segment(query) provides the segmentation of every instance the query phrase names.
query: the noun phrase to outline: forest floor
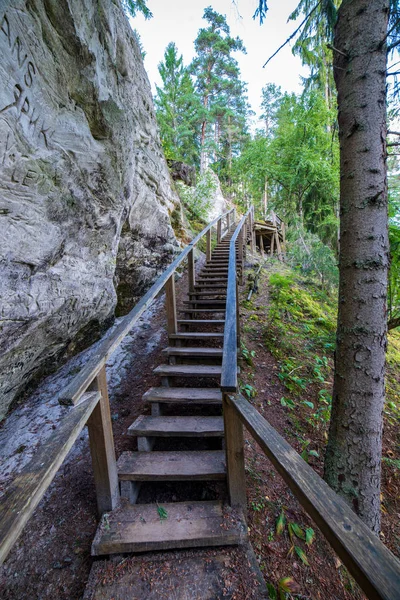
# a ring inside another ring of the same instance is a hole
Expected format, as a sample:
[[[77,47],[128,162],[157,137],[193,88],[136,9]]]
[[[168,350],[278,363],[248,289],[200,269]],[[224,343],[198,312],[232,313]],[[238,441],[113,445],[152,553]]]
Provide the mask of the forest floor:
[[[242,326],[242,361],[241,384],[242,392],[318,473],[322,473],[329,414],[329,391],[331,383],[335,304],[333,299],[310,280],[305,280],[275,261],[269,261],[261,272],[258,293],[247,303],[247,285],[243,289],[240,309]],[[79,442],[71,452],[0,571],[0,597],[5,600],[78,600],[82,597],[91,567],[90,547],[97,527],[96,504],[87,435],[83,433]],[[246,467],[250,538],[272,599],[279,597],[279,586],[284,578],[290,578],[293,599],[343,600],[364,598],[341,563],[252,438],[246,434]],[[129,425],[141,414],[149,414],[149,407],[141,401],[143,393],[158,381],[151,370],[163,361],[161,351],[167,345],[163,304],[158,300],[157,310],[149,312],[124,346],[124,355],[109,366],[108,375],[115,378],[115,368],[123,364],[124,378],[119,377],[111,390],[111,408],[117,457],[124,451],[135,449],[135,441],[126,435]],[[399,425],[400,391],[400,333],[391,336],[388,358],[388,399],[385,415],[382,504],[383,514],[383,539],[394,553],[400,555],[400,460]],[[17,445],[8,462],[11,466],[3,475],[3,488],[21,467],[19,458],[30,451],[31,438],[23,445]],[[182,300],[187,288],[187,278],[185,274],[177,284],[178,297]],[[282,534],[277,534],[277,521],[281,515]],[[239,600],[250,597],[244,592],[233,597]],[[301,538],[307,529],[309,546]],[[24,418],[28,429],[29,415],[25,408]],[[55,428],[49,415],[47,427]],[[233,598],[228,589],[224,598]],[[293,535],[293,523],[299,536]],[[193,499],[197,493],[193,483]]]

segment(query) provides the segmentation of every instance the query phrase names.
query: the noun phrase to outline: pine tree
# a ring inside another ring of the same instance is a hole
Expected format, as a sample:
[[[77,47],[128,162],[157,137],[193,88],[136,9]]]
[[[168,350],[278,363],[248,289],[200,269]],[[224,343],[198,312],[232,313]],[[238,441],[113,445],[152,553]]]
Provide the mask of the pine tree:
[[[234,132],[233,123],[236,117],[245,112],[245,86],[240,80],[240,72],[237,62],[231,54],[238,51],[246,52],[241,39],[230,37],[230,30],[225,17],[209,7],[205,9],[203,18],[209,23],[209,27],[200,29],[199,33],[195,41],[195,47],[197,54],[192,63],[191,70],[196,79],[196,89],[201,99],[203,110],[200,144],[201,150],[201,165],[202,171],[208,165],[210,154],[217,158],[221,148],[222,135],[226,135],[224,143],[226,149],[228,164],[233,152],[233,142]]]
[[[192,165],[197,165],[199,160],[198,134],[202,111],[201,104],[195,92],[191,76],[183,64],[183,57],[178,55],[177,46],[171,42],[165,50],[164,61],[159,64],[159,71],[163,84],[162,88],[157,86],[157,93],[155,99],[156,112],[159,125],[161,138],[164,151],[167,158],[184,161]]]

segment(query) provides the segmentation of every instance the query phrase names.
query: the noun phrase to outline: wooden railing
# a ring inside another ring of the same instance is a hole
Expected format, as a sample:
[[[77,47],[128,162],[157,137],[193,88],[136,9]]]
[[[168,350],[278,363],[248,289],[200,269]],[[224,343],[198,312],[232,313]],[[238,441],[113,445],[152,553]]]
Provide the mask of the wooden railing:
[[[54,478],[59,468],[84,427],[88,425],[90,450],[92,458],[98,509],[99,514],[113,510],[119,501],[120,496],[105,366],[108,359],[144,312],[149,307],[161,290],[165,287],[168,329],[169,333],[176,333],[177,327],[175,292],[175,270],[188,258],[189,292],[195,285],[194,250],[199,241],[206,235],[206,258],[211,259],[212,233],[214,229],[218,242],[230,230],[235,220],[235,211],[233,209],[210,222],[186,247],[153,285],[138,303],[103,340],[85,366],[64,389],[60,396],[60,403],[69,406],[58,428],[48,441],[42,444],[32,459],[11,484],[5,495],[0,500],[0,565],[4,560]]]
[[[236,263],[236,244],[238,239],[238,255],[243,257],[242,241],[244,229],[251,221],[252,215],[251,210],[240,220],[230,243],[230,249],[221,387],[223,394],[223,402],[228,491],[231,504],[240,508],[246,516],[246,491],[243,426],[250,432],[261,448],[288,485],[295,496],[318,526],[330,544],[370,600],[400,600],[400,561],[391,553],[350,508],[276,431],[238,391],[237,374],[237,349],[239,338]]]

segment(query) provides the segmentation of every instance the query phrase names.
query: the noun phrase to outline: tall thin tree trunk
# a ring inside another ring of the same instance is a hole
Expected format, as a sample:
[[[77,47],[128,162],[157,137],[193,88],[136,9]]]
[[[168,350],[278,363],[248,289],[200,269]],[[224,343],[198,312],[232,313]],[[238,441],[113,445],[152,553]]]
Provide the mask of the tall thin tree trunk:
[[[339,265],[340,272],[338,325],[332,412],[328,445],[325,460],[325,480],[348,502],[367,525],[376,533],[380,527],[380,497],[382,418],[384,398],[384,372],[387,328],[386,304],[388,261],[387,190],[386,165],[386,46],[383,42],[387,29],[389,0],[343,0],[338,13],[334,44],[334,73],[338,96],[341,181],[340,188],[340,242]]]

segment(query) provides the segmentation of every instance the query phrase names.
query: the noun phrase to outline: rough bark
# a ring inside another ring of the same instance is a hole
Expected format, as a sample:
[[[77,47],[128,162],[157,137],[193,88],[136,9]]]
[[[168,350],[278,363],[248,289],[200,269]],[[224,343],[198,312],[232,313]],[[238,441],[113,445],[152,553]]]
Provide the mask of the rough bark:
[[[388,248],[386,154],[386,89],[385,85],[386,49],[383,42],[387,28],[388,0],[344,0],[339,10],[334,43],[334,73],[338,96],[341,180],[340,189],[340,248],[339,263],[340,273],[337,342],[331,423],[325,462],[325,479],[353,508],[362,519],[373,531],[378,532],[380,527],[380,496],[382,417],[384,398],[384,377],[387,330],[386,299],[387,292]]]

